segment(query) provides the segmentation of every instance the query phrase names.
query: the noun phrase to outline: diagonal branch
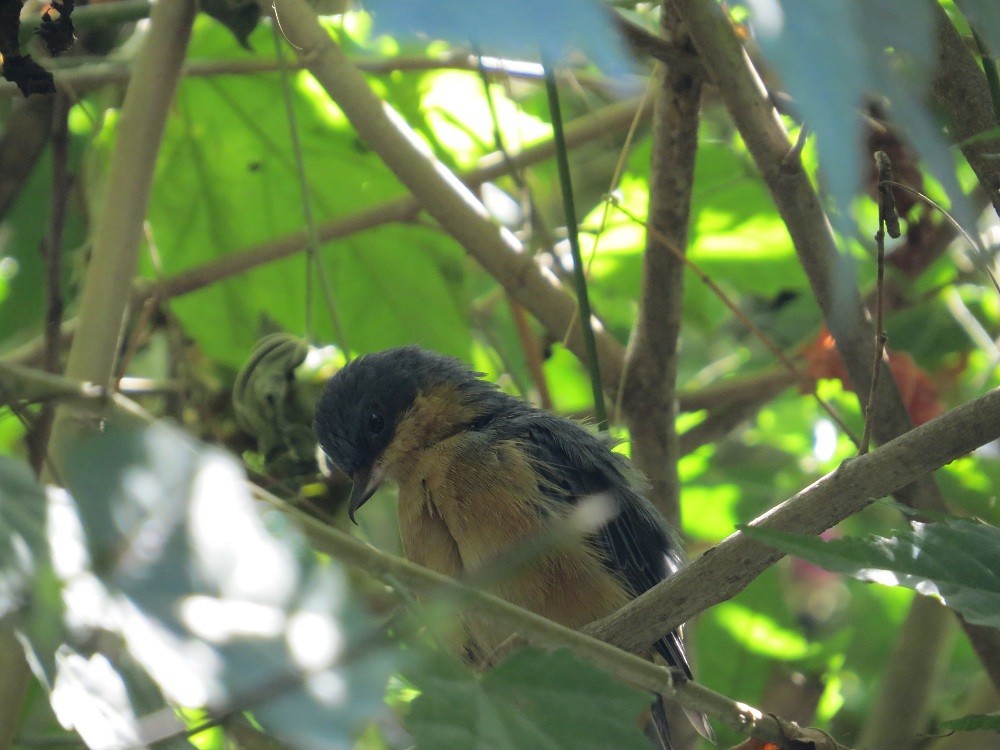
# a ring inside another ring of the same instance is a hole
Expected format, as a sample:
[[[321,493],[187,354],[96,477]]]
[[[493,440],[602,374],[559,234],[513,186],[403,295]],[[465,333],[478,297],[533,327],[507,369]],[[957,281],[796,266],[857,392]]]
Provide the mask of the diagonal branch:
[[[923,476],[1000,437],[1000,387],[906,433],[871,452],[845,461],[840,467],[752,522],[752,526],[815,535]],[[589,633],[636,653],[644,652],[655,640],[707,608],[733,597],[784,554],[736,532],[663,582],[612,615],[586,628]]]

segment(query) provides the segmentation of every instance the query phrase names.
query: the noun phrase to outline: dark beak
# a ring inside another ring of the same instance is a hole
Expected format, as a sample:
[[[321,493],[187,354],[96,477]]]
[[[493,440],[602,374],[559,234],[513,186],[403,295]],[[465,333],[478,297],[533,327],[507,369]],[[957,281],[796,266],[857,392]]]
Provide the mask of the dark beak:
[[[353,484],[349,500],[348,513],[350,519],[356,526],[355,513],[360,507],[371,498],[382,482],[384,478],[385,471],[383,466],[376,464],[365,470],[358,471],[352,478]]]

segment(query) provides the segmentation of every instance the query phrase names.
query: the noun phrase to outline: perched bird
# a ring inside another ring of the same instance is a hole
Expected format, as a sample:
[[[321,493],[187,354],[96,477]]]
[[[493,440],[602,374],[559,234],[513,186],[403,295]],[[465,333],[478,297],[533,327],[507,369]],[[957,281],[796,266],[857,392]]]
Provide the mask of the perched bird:
[[[503,392],[458,360],[411,346],[369,354],[352,361],[331,378],[317,406],[315,420],[320,446],[329,460],[353,479],[348,511],[351,518],[387,478],[398,485],[398,517],[404,553],[412,561],[450,576],[463,576],[495,561],[588,498],[604,499],[609,505],[606,522],[574,543],[532,561],[526,568],[490,586],[502,598],[574,629],[612,613],[674,572],[681,564],[680,547],[667,523],[640,491],[641,478],[627,459],[575,422],[550,414]],[[507,629],[478,617],[464,618],[466,656],[483,661],[512,634]],[[679,631],[674,631],[655,643],[655,650],[666,662],[692,676]],[[661,698],[654,701],[649,732],[662,748],[671,747]],[[690,716],[700,732],[710,732],[703,715]]]

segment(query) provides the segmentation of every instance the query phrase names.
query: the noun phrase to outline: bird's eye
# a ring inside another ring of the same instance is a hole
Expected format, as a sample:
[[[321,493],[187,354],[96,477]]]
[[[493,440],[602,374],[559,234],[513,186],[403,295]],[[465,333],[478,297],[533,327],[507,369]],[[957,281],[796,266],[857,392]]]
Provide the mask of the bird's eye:
[[[367,418],[368,420],[368,430],[371,435],[378,435],[385,429],[385,421],[381,414],[376,411],[370,411]]]

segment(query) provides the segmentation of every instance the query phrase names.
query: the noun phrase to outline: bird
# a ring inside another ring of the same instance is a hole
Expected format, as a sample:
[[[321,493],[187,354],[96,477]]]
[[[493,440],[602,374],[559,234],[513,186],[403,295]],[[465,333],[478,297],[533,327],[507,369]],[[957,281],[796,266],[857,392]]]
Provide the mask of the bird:
[[[613,612],[675,572],[684,562],[676,533],[645,496],[643,475],[612,445],[577,422],[545,411],[501,390],[461,360],[414,346],[404,346],[363,355],[349,362],[329,379],[315,409],[315,425],[319,446],[327,460],[353,480],[347,508],[350,520],[387,479],[398,486],[397,512],[403,551],[408,560],[457,579],[488,567],[589,500],[598,499],[607,505],[603,522],[572,542],[530,561],[515,573],[491,584],[491,591],[511,602],[576,630]],[[472,616],[464,617],[461,650],[468,661],[483,663],[513,635],[500,624]],[[655,643],[652,652],[693,680],[681,632],[675,629]],[[672,747],[662,697],[655,697],[646,731],[656,745],[667,750]],[[712,735],[703,714],[686,712],[700,734]]]

